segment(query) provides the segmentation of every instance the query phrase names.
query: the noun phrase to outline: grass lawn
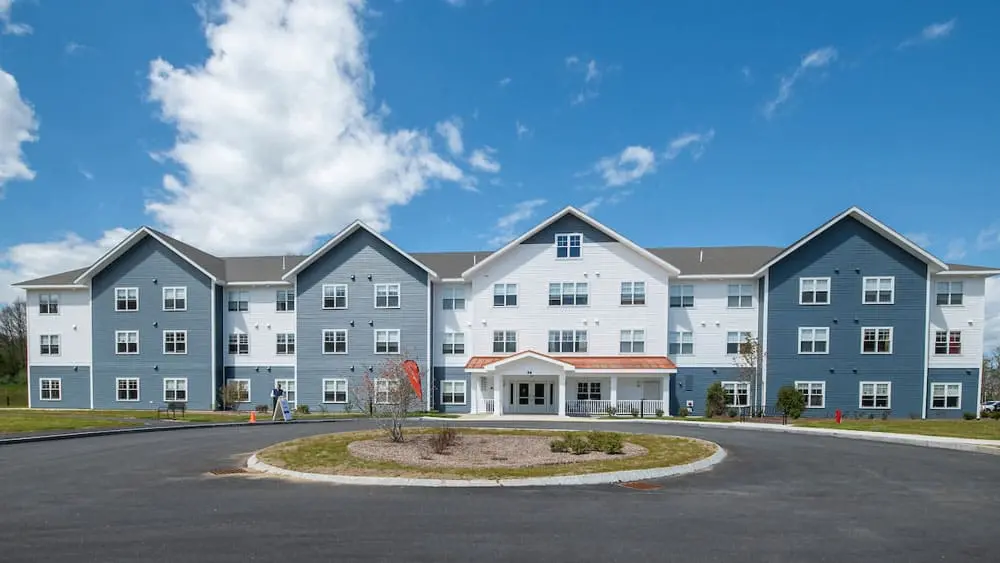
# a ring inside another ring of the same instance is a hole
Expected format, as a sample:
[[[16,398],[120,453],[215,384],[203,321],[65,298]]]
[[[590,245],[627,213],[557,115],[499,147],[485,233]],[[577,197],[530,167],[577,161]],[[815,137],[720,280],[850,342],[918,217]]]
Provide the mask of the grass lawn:
[[[38,411],[14,410],[1,410],[0,415],[0,433],[34,432],[58,430],[72,430],[117,427],[129,427],[140,426],[141,422],[131,422],[95,417],[78,411],[50,416],[49,413]]]
[[[11,383],[9,384],[0,384],[0,408],[13,407],[11,408],[22,407],[27,407],[28,403],[27,396],[27,386],[23,383]]]
[[[897,433],[966,438],[1000,440],[1000,421],[991,419],[977,420],[844,420],[840,425],[833,420],[800,420],[793,422],[794,426]]]
[[[642,469],[687,464],[707,457],[715,453],[717,447],[707,442],[687,438],[636,434],[625,434],[625,441],[648,448],[648,455],[625,458],[610,456],[605,460],[526,467],[505,467],[499,468],[413,467],[390,462],[372,461],[353,457],[346,448],[351,442],[382,437],[384,433],[377,431],[365,431],[314,436],[274,445],[258,453],[259,459],[274,466],[308,472],[334,474],[397,477],[462,479],[484,479],[517,478],[579,474]],[[506,430],[458,429],[459,434],[495,434],[564,437],[568,432]],[[406,434],[429,433],[434,429],[410,429]]]

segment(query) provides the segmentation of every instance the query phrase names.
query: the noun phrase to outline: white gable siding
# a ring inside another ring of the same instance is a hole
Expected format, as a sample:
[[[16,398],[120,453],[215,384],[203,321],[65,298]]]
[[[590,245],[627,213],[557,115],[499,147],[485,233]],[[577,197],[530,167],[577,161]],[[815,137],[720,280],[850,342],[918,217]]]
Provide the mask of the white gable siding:
[[[90,366],[92,359],[92,334],[90,288],[73,290],[28,290],[26,295],[28,336],[28,361],[31,365],[44,366],[66,366],[71,365]],[[56,334],[60,336],[60,354],[56,356],[40,355],[40,338],[41,334]],[[39,315],[39,296],[43,294],[57,294],[59,298],[58,315]],[[114,348],[114,342],[107,342],[108,348]]]
[[[520,244],[473,275],[471,297],[472,307],[471,326],[473,353],[477,355],[492,355],[492,335],[494,330],[517,330],[518,351],[533,350],[547,354],[548,330],[587,330],[589,355],[618,355],[620,331],[624,329],[645,329],[645,355],[666,355],[665,313],[666,309],[667,274],[663,269],[616,242],[584,242],[580,259],[556,259],[554,244]],[[550,282],[585,282],[589,284],[589,306],[548,306],[548,288]],[[646,304],[642,306],[621,306],[620,301],[620,285],[621,281],[642,281],[646,283]],[[516,283],[518,287],[518,306],[510,308],[493,307],[493,283]]]
[[[464,367],[468,360],[473,354],[471,321],[473,317],[472,288],[472,284],[456,283],[435,283],[433,287],[432,300],[433,337],[432,341],[433,351],[433,362],[434,366],[455,367]],[[462,332],[465,336],[465,355],[443,354],[443,343],[446,332]],[[443,307],[443,300],[446,288],[457,288],[463,288],[465,297],[465,308],[461,310],[450,309],[446,311]]]
[[[224,356],[224,366],[290,366],[295,364],[295,355],[277,355],[276,350],[276,334],[281,333],[296,333],[295,312],[276,311],[276,290],[294,290],[294,286],[255,287],[237,287],[231,286],[224,288],[222,309],[224,313],[223,334],[223,347],[221,352]],[[232,355],[228,353],[229,335],[235,332],[246,332],[249,336],[249,355]],[[248,311],[240,312],[228,311],[229,292],[233,290],[244,290],[250,293]],[[296,349],[304,337],[310,337],[319,340],[323,338],[321,334],[303,335],[296,334]],[[296,302],[295,307],[321,307],[321,303],[304,303]]]
[[[673,280],[672,285],[692,285],[694,292],[694,307],[686,308],[668,308],[668,331],[689,331],[693,333],[694,355],[675,355],[671,357],[679,367],[705,366],[710,367],[732,367],[736,365],[736,356],[726,354],[727,332],[749,332],[756,338],[758,330],[759,300],[758,298],[758,280],[729,280],[713,281],[691,280]],[[752,308],[728,308],[728,285],[748,282],[752,286],[753,304]]]
[[[933,276],[931,282],[931,301],[928,337],[929,368],[955,367],[980,368],[984,351],[985,305],[985,277],[966,278],[955,276]],[[962,334],[962,355],[934,355],[935,332],[939,330],[960,330]],[[940,306],[936,304],[936,285],[937,281],[963,281],[963,304],[955,306]]]

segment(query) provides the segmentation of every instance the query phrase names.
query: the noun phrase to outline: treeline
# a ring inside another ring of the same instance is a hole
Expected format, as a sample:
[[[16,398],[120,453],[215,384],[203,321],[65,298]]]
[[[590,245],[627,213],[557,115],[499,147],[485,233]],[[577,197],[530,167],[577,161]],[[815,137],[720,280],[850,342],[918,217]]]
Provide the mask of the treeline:
[[[1000,400],[1000,346],[996,346],[983,360],[983,400]]]
[[[0,383],[7,383],[18,382],[24,377],[27,360],[27,330],[26,303],[19,299],[11,303],[5,304],[0,309]]]

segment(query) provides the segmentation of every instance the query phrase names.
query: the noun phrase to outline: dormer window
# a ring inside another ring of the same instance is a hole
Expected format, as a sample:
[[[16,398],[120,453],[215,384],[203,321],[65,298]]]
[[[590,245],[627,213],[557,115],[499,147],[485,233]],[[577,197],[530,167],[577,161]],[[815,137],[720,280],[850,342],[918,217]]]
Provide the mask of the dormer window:
[[[555,238],[557,251],[557,258],[579,258],[581,255],[582,239],[582,234],[557,234]]]

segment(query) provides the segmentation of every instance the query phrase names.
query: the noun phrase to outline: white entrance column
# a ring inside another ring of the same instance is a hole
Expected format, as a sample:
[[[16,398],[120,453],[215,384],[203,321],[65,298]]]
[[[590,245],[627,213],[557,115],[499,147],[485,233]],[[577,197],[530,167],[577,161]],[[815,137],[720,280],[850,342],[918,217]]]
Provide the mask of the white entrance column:
[[[611,375],[610,384],[610,399],[611,407],[617,409],[617,402],[618,380],[618,375]]]
[[[558,402],[558,416],[566,416],[566,376],[565,372],[559,373],[558,385],[559,389],[557,398]]]
[[[670,416],[669,410],[670,400],[670,389],[669,384],[670,374],[668,374],[663,377],[661,385],[662,396],[663,406],[663,410],[666,416]]]
[[[502,400],[503,394],[502,375],[496,372],[493,377],[494,412],[493,410],[494,416],[502,416]]]

